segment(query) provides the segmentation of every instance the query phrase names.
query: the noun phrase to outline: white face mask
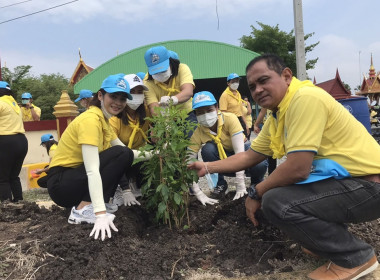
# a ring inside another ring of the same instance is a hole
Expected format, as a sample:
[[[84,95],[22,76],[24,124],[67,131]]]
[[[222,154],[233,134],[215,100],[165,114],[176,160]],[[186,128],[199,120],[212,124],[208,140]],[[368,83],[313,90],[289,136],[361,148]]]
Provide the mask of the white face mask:
[[[142,103],[143,105],[144,99],[144,94],[131,94],[133,98],[132,100],[127,99],[127,104],[132,110],[136,110]]]
[[[104,106],[103,100],[99,101],[101,102],[101,109],[103,113],[105,118],[108,119],[110,119],[113,115],[107,111],[105,107]]]
[[[211,127],[217,122],[218,118],[217,112],[216,110],[214,111],[197,116],[197,119],[198,123],[206,127]]]
[[[231,85],[230,83],[230,88],[233,90],[237,90],[239,86],[239,83],[232,83]]]
[[[159,73],[152,75],[153,79],[159,82],[163,83],[167,81],[170,77],[172,74],[170,66],[169,66],[167,70],[164,72]]]

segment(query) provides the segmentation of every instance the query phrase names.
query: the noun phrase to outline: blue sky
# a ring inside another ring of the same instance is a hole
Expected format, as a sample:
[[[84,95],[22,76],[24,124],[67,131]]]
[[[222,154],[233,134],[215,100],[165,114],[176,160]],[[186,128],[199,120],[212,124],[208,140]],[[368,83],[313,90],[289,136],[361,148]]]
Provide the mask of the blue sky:
[[[36,75],[43,74],[60,73],[70,78],[79,60],[78,50],[80,46],[83,59],[89,66],[96,67],[119,54],[145,45],[168,40],[195,39],[217,41],[239,46],[241,36],[250,34],[252,25],[258,28],[257,21],[273,26],[278,24],[280,29],[287,32],[294,28],[293,0],[217,0],[219,27],[216,12],[216,0],[80,0],[61,7],[10,22],[0,24],[0,56],[2,65],[11,68],[20,65],[33,65],[32,73]],[[337,67],[343,80],[353,88],[358,85],[364,74],[368,74],[371,52],[376,71],[380,71],[380,42],[379,21],[380,0],[303,0],[304,33],[316,32],[305,44],[320,42],[313,52],[307,55],[307,59],[319,57],[316,68],[308,71],[309,77],[316,78],[318,83],[334,78]],[[65,3],[70,0],[32,0],[24,3],[0,9],[0,22]],[[24,0],[0,0],[1,8]]]

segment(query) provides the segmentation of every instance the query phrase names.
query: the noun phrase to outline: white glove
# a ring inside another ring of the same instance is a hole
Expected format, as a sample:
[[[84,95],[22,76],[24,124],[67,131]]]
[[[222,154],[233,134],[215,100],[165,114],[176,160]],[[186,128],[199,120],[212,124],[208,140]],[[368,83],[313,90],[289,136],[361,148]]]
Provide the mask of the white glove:
[[[236,172],[236,182],[237,186],[236,189],[236,193],[233,199],[234,200],[236,200],[244,196],[247,192],[244,180],[244,171],[238,171],[240,172]]]
[[[131,190],[132,189],[127,189],[122,192],[123,199],[124,201],[124,205],[127,206],[137,205],[141,205],[136,199],[134,195]]]
[[[90,238],[95,233],[94,239],[98,239],[99,233],[101,233],[101,240],[104,241],[106,232],[108,237],[111,238],[111,232],[110,227],[115,231],[117,232],[118,230],[115,226],[113,222],[115,215],[108,213],[104,214],[96,215],[96,218],[94,226],[90,234]]]
[[[161,106],[169,106],[171,102],[173,106],[178,104],[178,98],[175,96],[164,96],[162,97],[161,98],[159,104]]]
[[[199,201],[203,204],[202,205],[206,206],[206,204],[215,205],[213,204],[218,203],[218,200],[210,198],[201,190],[200,190],[196,192],[195,195],[198,200]]]

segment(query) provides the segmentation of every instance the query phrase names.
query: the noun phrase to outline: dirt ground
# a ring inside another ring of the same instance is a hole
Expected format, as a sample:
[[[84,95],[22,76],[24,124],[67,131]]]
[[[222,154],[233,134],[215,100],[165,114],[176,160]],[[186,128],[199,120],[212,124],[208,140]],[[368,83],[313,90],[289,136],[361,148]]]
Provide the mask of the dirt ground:
[[[187,230],[171,230],[165,225],[158,226],[152,222],[155,213],[147,213],[143,207],[121,207],[116,213],[115,224],[119,231],[103,242],[88,237],[93,225],[71,225],[66,222],[70,211],[54,206],[49,211],[33,202],[24,202],[20,204],[10,204],[4,203],[0,205],[0,279],[163,279],[223,279],[227,278],[274,279],[297,279],[293,278],[280,277],[281,273],[290,272],[295,276],[301,273],[300,279],[304,279],[307,272],[325,262],[305,256],[300,249],[299,245],[270,224],[259,214],[261,225],[256,229],[245,216],[244,199],[232,201],[233,194],[229,194],[216,206],[202,206],[193,196],[190,210],[191,228]],[[380,221],[350,226],[350,228],[356,235],[370,243],[380,252]]]

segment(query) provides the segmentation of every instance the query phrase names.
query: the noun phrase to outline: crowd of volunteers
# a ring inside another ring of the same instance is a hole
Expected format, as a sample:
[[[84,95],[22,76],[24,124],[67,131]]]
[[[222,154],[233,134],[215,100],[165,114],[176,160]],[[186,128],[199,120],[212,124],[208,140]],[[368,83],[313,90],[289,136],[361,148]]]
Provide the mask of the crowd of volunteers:
[[[158,45],[147,50],[144,57],[148,72],[114,74],[106,76],[96,93],[82,88],[76,101],[82,106],[81,113],[68,126],[57,142],[51,134],[41,135],[41,145],[45,147],[50,159],[49,165],[43,169],[35,170],[37,174],[48,173],[37,184],[46,188],[55,204],[72,209],[68,220],[70,224],[90,223],[94,225],[90,235],[97,239],[111,238],[112,231],[118,231],[114,223],[115,213],[121,206],[141,205],[141,188],[144,183],[142,162],[132,165],[135,159],[149,160],[152,154],[137,151],[147,143],[154,145],[154,137],[149,134],[149,128],[156,125],[146,118],[157,114],[157,107],[165,108],[175,106],[187,114],[187,120],[197,124],[193,131],[185,131],[184,136],[190,140],[188,168],[196,171],[199,177],[205,176],[211,192],[205,192],[196,181],[190,187],[190,192],[203,205],[217,203],[223,194],[236,190],[233,201],[245,197],[246,216],[257,226],[256,212],[261,209],[267,219],[299,243],[305,252],[325,258],[330,261],[309,274],[309,279],[357,279],[375,270],[378,264],[375,252],[371,246],[348,231],[346,224],[369,221],[380,218],[380,147],[363,125],[325,91],[308,81],[299,81],[279,56],[269,54],[256,57],[246,66],[246,77],[251,98],[262,109],[254,124],[252,120],[252,107],[250,99],[238,92],[241,78],[236,72],[227,75],[227,86],[217,102],[215,92],[197,91],[189,66],[181,62],[177,53]],[[27,141],[22,121],[38,121],[42,111],[34,105],[31,93],[22,93],[22,104],[18,104],[8,83],[0,81],[0,200],[22,201],[22,191],[19,175],[27,150]],[[225,176],[232,177],[236,188],[228,185]],[[252,129],[257,137],[250,141]],[[283,159],[283,163],[277,166],[277,159]]]

